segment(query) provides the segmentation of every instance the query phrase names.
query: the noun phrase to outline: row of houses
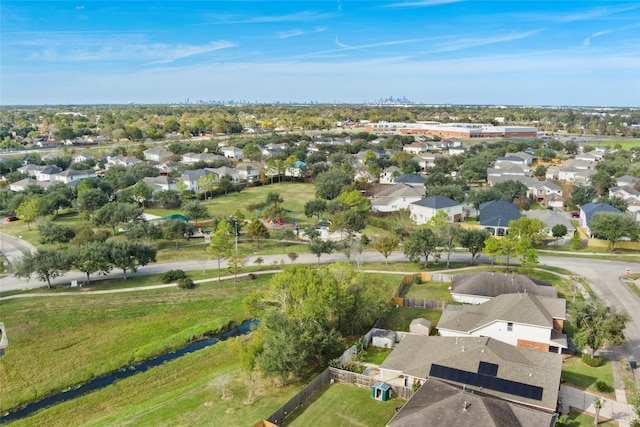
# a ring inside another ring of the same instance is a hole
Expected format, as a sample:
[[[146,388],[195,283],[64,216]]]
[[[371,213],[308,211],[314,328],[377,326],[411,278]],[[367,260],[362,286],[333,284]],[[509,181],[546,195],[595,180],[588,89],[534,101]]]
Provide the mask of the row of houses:
[[[566,315],[566,300],[557,298],[557,291],[549,283],[514,274],[482,272],[452,276],[451,290],[454,301],[467,304],[446,306],[437,327],[439,336],[431,336],[416,329],[409,333],[396,333],[392,351],[375,372],[377,384],[420,386],[409,401],[399,410],[386,426],[434,426],[449,425],[472,426],[554,426],[557,418],[562,365],[561,353],[568,349],[567,337],[563,332]]]

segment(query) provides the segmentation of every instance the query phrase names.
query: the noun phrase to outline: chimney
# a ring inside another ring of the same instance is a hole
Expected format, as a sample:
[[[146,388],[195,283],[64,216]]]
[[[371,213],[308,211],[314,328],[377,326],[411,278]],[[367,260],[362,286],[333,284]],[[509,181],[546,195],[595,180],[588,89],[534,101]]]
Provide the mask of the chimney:
[[[464,401],[463,407],[463,411],[466,412],[467,412],[467,409],[469,405],[467,401]]]

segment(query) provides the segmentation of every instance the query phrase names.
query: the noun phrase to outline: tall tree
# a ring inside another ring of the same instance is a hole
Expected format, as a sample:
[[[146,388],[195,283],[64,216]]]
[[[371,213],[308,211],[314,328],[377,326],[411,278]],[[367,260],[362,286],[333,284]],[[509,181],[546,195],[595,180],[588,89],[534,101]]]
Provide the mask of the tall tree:
[[[108,247],[103,243],[96,241],[92,241],[79,246],[74,246],[69,249],[69,255],[71,267],[85,273],[87,279],[87,283],[90,283],[90,275],[95,273],[106,274],[111,271],[112,267],[109,257]]]
[[[421,228],[416,230],[405,243],[404,253],[412,262],[419,261],[420,257],[424,257],[425,259],[424,267],[426,268],[428,264],[428,260],[431,254],[434,253],[441,244],[441,242],[437,235],[429,228]]]
[[[28,228],[30,231],[30,223],[49,214],[50,212],[50,207],[46,198],[41,195],[35,195],[20,204],[15,211],[16,216],[28,224]]]
[[[88,212],[93,221],[94,211],[107,204],[109,200],[108,196],[102,190],[98,188],[90,188],[83,191],[79,192],[78,197],[78,204],[81,210]]]
[[[327,208],[327,204],[325,200],[319,199],[315,199],[309,201],[305,203],[304,207],[304,211],[305,215],[309,218],[316,217],[318,223],[320,220],[320,218],[323,212],[325,212]]]
[[[484,241],[484,245],[482,250],[486,255],[490,257],[491,261],[491,271],[493,271],[496,257],[502,255],[502,246],[499,240],[494,236],[490,236]]]
[[[633,218],[625,214],[610,212],[601,212],[594,215],[589,225],[592,236],[604,239],[608,241],[608,247],[611,252],[614,248],[616,243],[626,238],[632,241],[637,240],[640,233],[640,228]]]
[[[75,231],[71,227],[64,225],[55,223],[51,221],[43,221],[38,224],[38,231],[40,235],[40,242],[44,244],[51,243],[58,243],[60,246],[64,243],[69,243],[75,236]]]
[[[337,168],[333,168],[326,172],[318,174],[315,180],[316,192],[317,197],[322,199],[331,200],[337,198],[345,186],[351,184],[351,177],[341,169]]]
[[[123,270],[123,280],[127,280],[127,271],[135,273],[140,266],[144,266],[151,262],[155,262],[156,258],[157,250],[153,247],[142,243],[130,241],[109,241],[107,245],[110,263],[115,267]]]
[[[485,230],[475,229],[460,229],[460,232],[458,236],[458,241],[460,245],[469,251],[472,256],[471,265],[473,265],[475,261],[476,255],[482,251],[485,245],[485,240],[489,237],[489,233]]]
[[[61,276],[68,271],[70,264],[69,258],[66,251],[56,250],[44,248],[40,248],[35,252],[24,252],[21,258],[16,264],[14,273],[16,277],[29,278],[34,275],[38,280],[47,282],[48,288],[51,288],[51,280]]]
[[[224,220],[219,222],[216,230],[212,235],[209,247],[207,249],[212,256],[217,260],[218,270],[218,281],[221,281],[220,272],[221,270],[220,265],[220,261],[231,256],[233,248],[233,244],[230,240],[228,232],[230,225]]]
[[[453,249],[457,240],[457,237],[461,230],[459,227],[452,224],[447,223],[436,231],[436,233],[440,239],[443,248],[447,255],[447,262],[446,267],[449,268],[450,266],[450,256]]]
[[[163,232],[163,236],[168,240],[175,240],[175,250],[179,250],[179,241],[184,238],[188,238],[191,234],[192,226],[186,222],[178,219],[172,219],[164,222],[162,226]]]
[[[372,247],[382,254],[385,259],[385,264],[388,264],[388,258],[394,250],[399,246],[400,240],[397,236],[389,234],[384,234],[375,239],[372,243]]]
[[[584,349],[588,348],[592,356],[599,349],[608,345],[621,346],[626,340],[624,333],[627,324],[630,320],[630,316],[625,312],[616,310],[616,307],[606,307],[596,299],[589,302],[585,301],[578,301],[573,304],[570,309],[570,315],[572,323],[576,326],[577,330],[573,339],[578,346]]]
[[[313,237],[309,242],[307,246],[312,253],[317,256],[318,262],[317,260],[317,265],[320,266],[320,259],[323,254],[330,254],[335,250],[335,246],[334,242],[330,241],[325,241],[318,237]]]
[[[199,219],[204,219],[209,218],[210,215],[207,206],[202,203],[198,200],[192,200],[183,204],[183,211],[185,215],[195,220],[195,225],[197,228]]]
[[[264,239],[268,239],[270,236],[269,232],[267,228],[262,221],[258,220],[259,219],[254,219],[249,225],[247,229],[247,235],[248,237],[257,241],[257,249],[260,250],[260,240]]]
[[[103,206],[94,213],[94,222],[99,226],[107,225],[111,227],[114,235],[116,234],[116,227],[120,225],[132,225],[143,220],[143,216],[144,210],[132,203],[111,202]]]

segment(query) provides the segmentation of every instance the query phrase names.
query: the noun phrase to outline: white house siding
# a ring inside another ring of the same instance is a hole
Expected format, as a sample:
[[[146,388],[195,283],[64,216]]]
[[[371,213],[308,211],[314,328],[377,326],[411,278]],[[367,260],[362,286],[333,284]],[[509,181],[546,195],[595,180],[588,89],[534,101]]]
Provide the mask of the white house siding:
[[[478,337],[483,336],[489,337],[517,347],[518,339],[548,344],[550,343],[551,329],[530,325],[515,323],[512,324],[512,331],[508,331],[508,322],[499,320],[473,331],[469,334],[457,331],[439,330],[440,336],[446,336],[453,337],[457,336],[461,337],[474,336]]]
[[[474,295],[452,293],[452,297],[453,301],[462,303],[475,304],[473,305],[481,304],[488,301],[492,299],[491,297]]]

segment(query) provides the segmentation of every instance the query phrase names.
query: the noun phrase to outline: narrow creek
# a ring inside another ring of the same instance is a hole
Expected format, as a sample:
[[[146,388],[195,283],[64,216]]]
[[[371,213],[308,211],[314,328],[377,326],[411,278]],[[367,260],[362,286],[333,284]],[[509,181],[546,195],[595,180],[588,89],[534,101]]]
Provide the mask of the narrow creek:
[[[146,371],[152,368],[174,360],[188,354],[205,348],[229,338],[248,334],[258,322],[257,320],[247,320],[237,327],[225,332],[200,341],[193,342],[180,349],[169,352],[93,379],[75,388],[48,396],[36,402],[30,403],[18,409],[7,413],[0,417],[0,424],[29,416],[40,410],[81,396],[88,393],[101,389],[118,381]]]

